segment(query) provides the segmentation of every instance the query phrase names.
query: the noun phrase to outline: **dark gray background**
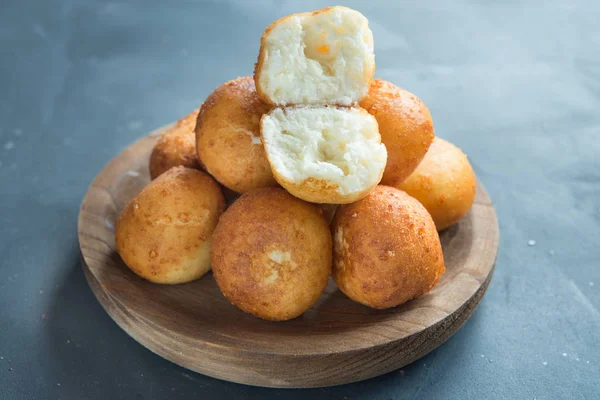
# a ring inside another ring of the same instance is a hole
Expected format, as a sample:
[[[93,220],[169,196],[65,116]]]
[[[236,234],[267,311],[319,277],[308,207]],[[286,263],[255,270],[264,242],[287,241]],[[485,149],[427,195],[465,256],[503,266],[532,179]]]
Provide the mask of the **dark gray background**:
[[[221,82],[252,72],[262,30],[274,19],[288,13],[319,8],[327,3],[319,1],[232,0],[219,2],[167,1],[2,0],[0,8],[0,399],[262,398],[453,399],[597,399],[600,391],[600,271],[598,258],[600,204],[600,4],[596,1],[450,1],[446,2],[350,1],[344,3],[362,11],[370,20],[376,43],[377,74],[417,94],[430,107],[437,133],[463,147],[496,205],[502,235],[496,273],[482,304],[464,328],[439,349],[401,371],[343,387],[291,391],[256,388],[215,380],[183,369],[154,355],[122,332],[97,303],[80,270],[76,223],[80,201],[93,177],[117,153],[142,135],[191,111]]]

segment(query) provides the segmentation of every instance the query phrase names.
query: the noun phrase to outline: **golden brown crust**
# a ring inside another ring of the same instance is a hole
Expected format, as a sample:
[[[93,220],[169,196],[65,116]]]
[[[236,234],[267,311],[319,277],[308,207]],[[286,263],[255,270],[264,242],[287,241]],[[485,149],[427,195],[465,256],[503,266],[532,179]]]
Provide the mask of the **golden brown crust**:
[[[435,226],[429,214],[419,202],[398,189],[379,185],[369,196],[355,203],[340,206],[333,221],[334,254],[333,277],[342,291],[353,300],[368,306],[381,309],[393,307],[426,293],[434,287],[445,270],[441,245]]]
[[[309,202],[319,204],[345,204],[357,201],[368,195],[378,184],[381,179],[381,174],[372,186],[367,187],[360,191],[345,195],[338,192],[338,185],[322,179],[308,178],[301,182],[297,183],[282,176],[273,168],[273,172],[278,183],[294,196]]]
[[[115,234],[116,248],[126,265],[138,275],[153,282],[171,284],[187,282],[202,277],[210,268],[210,247],[212,236],[219,217],[225,208],[225,202],[218,184],[207,174],[196,170],[182,167],[174,167],[147,185],[123,210],[115,224]]]
[[[474,201],[476,189],[476,178],[466,155],[457,147],[451,143],[440,138],[436,137],[423,160],[412,174],[397,187],[419,200],[432,216],[438,230],[442,230],[459,221],[470,209]]]
[[[154,179],[174,166],[181,166],[201,170],[205,170],[199,159],[197,154],[196,147],[195,134],[194,130],[199,109],[196,109],[191,113],[178,121],[175,125],[162,134],[157,140],[150,157],[149,166],[151,179]]]
[[[276,182],[271,171],[264,149],[260,141],[260,129],[259,124],[261,116],[270,110],[270,106],[264,103],[257,95],[252,77],[243,77],[222,84],[214,92],[210,94],[201,108],[197,119],[196,130],[196,143],[198,155],[209,173],[222,184],[232,190],[241,193],[260,187],[275,186]]]
[[[329,228],[320,211],[313,206],[292,196],[280,188],[263,188],[244,194],[223,214],[215,231],[211,260],[214,276],[220,289],[230,302],[241,309],[258,317],[270,320],[287,320],[299,316],[317,301],[324,289],[331,271],[332,243]]]
[[[371,82],[368,94],[359,104],[377,119],[382,140],[388,150],[388,158],[386,168],[381,183],[387,185],[396,185],[408,177],[416,168],[424,157],[434,138],[434,131],[432,119],[428,109],[424,103],[413,94],[396,86],[389,82],[380,79],[376,79]]]

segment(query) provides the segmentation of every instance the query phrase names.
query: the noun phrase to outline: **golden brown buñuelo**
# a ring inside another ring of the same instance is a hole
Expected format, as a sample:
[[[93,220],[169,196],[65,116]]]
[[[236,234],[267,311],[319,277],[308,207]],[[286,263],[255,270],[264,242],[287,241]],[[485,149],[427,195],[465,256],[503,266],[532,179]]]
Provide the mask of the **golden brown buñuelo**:
[[[341,290],[349,297],[358,302],[371,307],[381,309],[393,307],[426,293],[434,287],[445,270],[442,250],[438,234],[430,215],[420,203],[401,190],[385,186],[379,186],[366,197],[354,203],[340,206],[335,216],[332,227],[334,246],[333,277]]]
[[[292,196],[281,188],[262,188],[243,194],[221,217],[215,232],[211,257],[213,274],[221,291],[230,302],[244,311],[266,320],[287,320],[299,316],[316,302],[325,288],[331,271],[332,253],[332,242],[330,230],[321,212],[314,206]]]
[[[387,151],[381,140],[376,119],[361,107],[310,107],[294,106],[283,108],[276,108],[261,118],[261,134],[268,160],[277,182],[296,197],[314,203],[334,204],[351,203],[367,195],[380,181],[386,165]]]
[[[149,161],[150,177],[154,179],[174,166],[181,166],[201,170],[205,169],[199,160],[196,149],[195,130],[198,108],[188,115],[181,119],[173,126],[159,136],[151,154]]]
[[[332,6],[313,11],[293,14],[280,18],[269,25],[261,37],[258,60],[255,66],[254,76],[258,94],[267,104],[283,106],[309,104],[350,106],[363,98],[375,71],[373,35],[368,26],[368,20],[358,11],[342,6]],[[274,63],[278,56],[285,59],[280,66],[284,71],[271,71],[269,63]],[[284,79],[283,84],[268,89],[269,83],[273,84],[277,79]],[[306,93],[307,86],[315,91]],[[306,83],[302,80],[309,75]],[[283,36],[274,38],[277,33]],[[344,63],[338,62],[343,57]],[[302,28],[296,29],[299,23]],[[356,58],[352,57],[354,50]],[[339,82],[333,83],[337,78]]]
[[[277,185],[266,157],[260,138],[259,122],[263,114],[269,111],[270,107],[258,97],[252,77],[242,77],[222,84],[210,94],[200,109],[196,127],[196,144],[199,157],[209,173],[218,181],[231,190],[241,193],[257,188]]]
[[[213,233],[219,217],[225,208],[225,202],[219,186],[213,179],[204,172],[182,167],[173,167],[146,186],[124,209],[115,223],[115,238],[117,251],[127,266],[138,275],[152,282],[170,284],[183,283],[199,278],[210,270],[210,250]]]
[[[445,140],[436,137],[423,160],[412,174],[397,186],[421,202],[431,215],[438,230],[442,230],[459,221],[470,209],[474,201],[476,189],[476,177],[466,155],[457,147]]]
[[[417,96],[386,81],[379,79],[374,79],[371,83],[368,94],[365,98],[360,101],[360,106],[368,111],[377,120],[382,143],[386,146],[388,154],[387,164],[380,184],[389,185],[396,185],[405,179],[413,172],[424,157],[434,137],[434,131],[432,119],[427,107]]]

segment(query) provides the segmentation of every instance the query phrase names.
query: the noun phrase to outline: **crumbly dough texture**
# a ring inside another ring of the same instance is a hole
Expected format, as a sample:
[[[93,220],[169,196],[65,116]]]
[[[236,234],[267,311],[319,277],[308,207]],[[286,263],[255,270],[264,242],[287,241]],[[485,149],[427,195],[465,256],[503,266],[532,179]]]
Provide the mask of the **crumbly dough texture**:
[[[259,95],[267,102],[274,105],[311,104],[326,104],[349,105],[356,103],[365,96],[375,70],[373,35],[368,25],[368,21],[360,12],[344,7],[336,6],[315,11],[290,15],[273,22],[265,31],[262,37],[258,61],[255,70],[255,78]]]
[[[386,164],[386,150],[381,141],[376,120],[363,109],[338,107],[299,107],[275,108],[268,114],[264,115],[261,121],[261,133],[270,165],[277,181],[293,195],[309,202],[337,204],[348,203],[362,198],[379,183]]]
[[[430,215],[420,203],[401,190],[385,186],[379,186],[365,198],[355,203],[340,206],[333,221],[332,229],[334,242],[333,278],[344,293],[353,300],[373,308],[383,309],[396,306],[430,291],[437,283],[445,270],[442,250],[438,234]]]
[[[246,312],[267,320],[287,320],[299,316],[316,302],[325,288],[331,271],[332,253],[332,241],[329,227],[322,214],[316,207],[292,196],[281,188],[262,188],[242,195],[222,216],[215,232],[211,258],[214,276],[220,289],[230,302]]]
[[[138,275],[154,283],[172,284],[188,282],[199,278],[210,270],[210,251],[213,232],[221,215],[225,208],[225,201],[217,183],[205,173],[192,169],[181,167],[173,167],[146,186],[124,209],[115,223],[115,238],[117,251],[127,266]]]

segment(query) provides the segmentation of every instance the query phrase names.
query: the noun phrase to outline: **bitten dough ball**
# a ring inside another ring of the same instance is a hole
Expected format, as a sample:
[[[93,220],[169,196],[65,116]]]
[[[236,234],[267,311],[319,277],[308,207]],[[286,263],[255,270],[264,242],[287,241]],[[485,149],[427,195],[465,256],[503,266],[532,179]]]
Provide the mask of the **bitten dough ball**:
[[[395,185],[407,178],[415,169],[424,157],[434,137],[434,131],[432,119],[428,109],[424,103],[414,95],[386,81],[379,79],[374,79],[371,84],[368,95],[360,102],[360,106],[364,108],[377,119],[382,140],[388,151],[387,165],[381,183],[385,185]]]
[[[332,253],[332,240],[328,224],[316,207],[294,197],[281,188],[263,188],[244,194],[223,214],[216,229],[211,256],[214,277],[221,291],[230,302],[244,311],[266,320],[287,320],[299,316],[316,302],[325,288],[331,271]]]
[[[270,168],[260,137],[259,123],[262,115],[270,110],[270,106],[266,105],[257,95],[252,77],[243,77],[222,84],[207,98],[200,110],[196,127],[196,142],[198,154],[206,169],[217,181],[232,190],[241,193],[257,188],[277,185]]]
[[[151,179],[154,179],[174,166],[182,166],[202,170],[204,169],[198,157],[196,149],[196,143],[194,130],[199,109],[195,109],[192,113],[181,119],[172,127],[162,134],[157,141],[150,156],[149,165]]]
[[[173,284],[188,282],[199,278],[210,270],[210,251],[213,233],[219,217],[225,209],[225,202],[219,186],[210,176],[197,170],[181,167],[173,167],[146,186],[123,210],[115,224],[115,234],[116,248],[126,265],[139,276],[156,283]]]
[[[460,149],[449,142],[436,137],[423,160],[412,174],[404,181],[397,186],[421,202],[431,215],[438,230],[442,230],[459,221],[470,209],[474,201],[476,190],[476,177],[466,156]]]
[[[384,186],[378,186],[369,196],[353,204],[343,205],[337,211],[333,224],[334,252],[333,277],[341,290],[353,300],[368,306],[379,309],[394,307],[425,293],[434,287],[445,270],[442,250],[438,234],[430,215],[419,202],[400,190]]]
[[[365,96],[375,70],[373,35],[368,25],[368,21],[360,12],[344,7],[336,6],[315,11],[286,16],[272,23],[265,31],[262,37],[257,66],[255,70],[255,78],[259,95],[267,102],[274,105],[311,104],[326,104],[349,105],[356,103]]]
[[[316,203],[343,204],[355,201],[367,195],[379,182],[386,164],[386,150],[381,141],[376,120],[364,110],[359,108],[319,107],[299,107],[277,108],[262,117],[261,124],[261,133],[268,159],[275,177],[279,183],[293,195],[304,200]]]

